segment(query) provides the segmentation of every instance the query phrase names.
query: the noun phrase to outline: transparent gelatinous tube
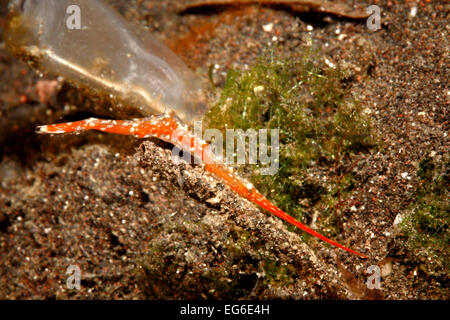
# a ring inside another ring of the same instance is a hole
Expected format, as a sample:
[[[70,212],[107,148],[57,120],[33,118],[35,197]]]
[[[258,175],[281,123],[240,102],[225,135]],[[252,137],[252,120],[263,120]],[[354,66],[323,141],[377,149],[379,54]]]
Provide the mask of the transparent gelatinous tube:
[[[139,114],[143,116],[172,111],[176,113],[184,122],[188,123],[201,118],[207,107],[197,99],[201,90],[200,82],[196,77],[174,53],[146,30],[138,25],[130,26],[121,16],[100,0],[13,0],[10,4],[12,13],[7,26],[6,44],[9,49],[35,67],[43,71],[63,77],[76,85],[98,92],[105,93],[119,103],[114,104],[114,108],[137,109]]]

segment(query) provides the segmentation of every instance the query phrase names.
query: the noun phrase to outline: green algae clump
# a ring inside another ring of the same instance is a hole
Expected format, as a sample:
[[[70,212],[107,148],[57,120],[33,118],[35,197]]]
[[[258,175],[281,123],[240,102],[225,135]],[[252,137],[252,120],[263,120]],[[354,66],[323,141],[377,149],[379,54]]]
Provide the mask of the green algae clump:
[[[450,182],[450,160],[448,158],[438,162],[426,157],[420,162],[417,174],[419,180],[419,184],[414,194],[414,199],[409,207],[410,213],[405,218],[400,225],[401,232],[405,238],[405,243],[411,254],[409,259],[413,264],[417,264],[422,272],[430,276],[445,279],[443,282],[448,281],[448,272],[450,265],[448,249],[450,245],[450,218],[449,191],[448,187]]]
[[[229,70],[223,90],[216,104],[205,117],[208,128],[220,129],[224,134],[227,129],[257,130],[268,129],[270,142],[270,129],[279,129],[279,168],[275,175],[262,175],[263,164],[259,162],[255,165],[246,164],[238,168],[241,174],[249,179],[256,188],[283,210],[300,220],[304,214],[310,217],[314,209],[329,215],[333,215],[335,206],[343,201],[341,197],[352,191],[354,183],[351,173],[353,157],[359,153],[366,152],[377,144],[372,134],[368,117],[362,111],[362,107],[350,92],[351,80],[345,70],[329,67],[324,56],[308,47],[304,47],[298,55],[291,57],[284,57],[272,51],[258,59],[255,65],[246,70]],[[326,225],[333,234],[338,232],[333,225]],[[320,179],[320,175],[328,175],[331,171],[331,179]]]

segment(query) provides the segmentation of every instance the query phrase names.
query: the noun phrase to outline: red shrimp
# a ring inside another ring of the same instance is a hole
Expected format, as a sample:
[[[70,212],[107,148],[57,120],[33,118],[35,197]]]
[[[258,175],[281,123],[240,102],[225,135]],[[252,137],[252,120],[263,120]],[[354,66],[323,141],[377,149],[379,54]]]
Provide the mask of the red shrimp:
[[[367,256],[361,253],[348,248],[320,234],[297,220],[274,205],[258,191],[254,188],[252,184],[237,175],[219,159],[217,159],[209,147],[209,144],[194,135],[188,126],[184,125],[169,114],[132,120],[105,120],[94,118],[73,122],[40,126],[36,129],[38,133],[46,133],[55,134],[66,133],[89,130],[95,130],[119,134],[132,135],[138,138],[144,138],[155,137],[165,141],[169,142],[183,150],[187,150],[194,156],[202,160],[205,165],[206,170],[221,178],[231,189],[243,197],[287,222],[328,243],[363,258],[367,258]]]

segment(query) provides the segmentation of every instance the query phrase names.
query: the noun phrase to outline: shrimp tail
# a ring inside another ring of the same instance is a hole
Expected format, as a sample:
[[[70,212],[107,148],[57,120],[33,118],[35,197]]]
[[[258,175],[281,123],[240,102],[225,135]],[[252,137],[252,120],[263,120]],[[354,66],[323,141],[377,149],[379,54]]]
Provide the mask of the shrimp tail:
[[[312,235],[334,246],[366,259],[369,257],[361,253],[346,247],[337,242],[332,240],[313,230],[275,206],[271,202],[255,189],[251,183],[244,182],[229,169],[222,165],[216,165],[207,165],[206,169],[225,180],[232,190],[254,203],[290,224],[295,226]]]

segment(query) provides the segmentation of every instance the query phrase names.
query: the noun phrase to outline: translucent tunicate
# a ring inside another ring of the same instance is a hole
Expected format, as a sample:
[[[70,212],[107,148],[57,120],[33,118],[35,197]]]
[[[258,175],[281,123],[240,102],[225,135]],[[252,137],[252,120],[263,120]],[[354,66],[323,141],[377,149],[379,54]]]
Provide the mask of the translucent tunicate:
[[[108,97],[112,95],[117,102],[115,108],[135,109],[143,116],[173,111],[186,123],[191,123],[202,116],[206,108],[197,98],[201,89],[200,82],[195,76],[175,54],[146,30],[139,26],[131,26],[121,16],[100,0],[12,0],[10,4],[11,14],[7,27],[6,45],[11,51],[36,68],[52,74],[62,76],[73,83]],[[123,114],[122,110],[116,110],[118,114]]]

